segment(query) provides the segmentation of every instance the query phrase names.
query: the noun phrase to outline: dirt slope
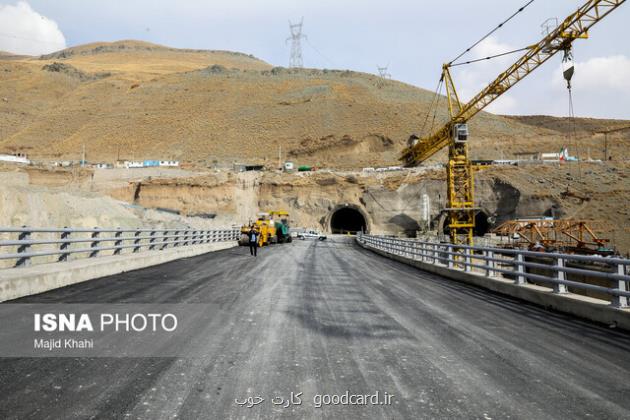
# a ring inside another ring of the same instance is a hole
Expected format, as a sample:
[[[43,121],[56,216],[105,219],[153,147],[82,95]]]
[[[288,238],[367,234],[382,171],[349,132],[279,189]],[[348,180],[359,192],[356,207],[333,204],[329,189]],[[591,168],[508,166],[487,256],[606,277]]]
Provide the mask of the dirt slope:
[[[120,41],[113,43],[98,43],[75,47],[37,58],[0,60],[0,151],[22,150],[39,159],[79,159],[84,144],[90,161],[112,161],[116,159],[179,159],[203,166],[244,160],[275,165],[280,147],[284,158],[303,164],[342,168],[398,164],[397,159],[410,134],[419,133],[432,97],[432,92],[394,81],[381,84],[376,76],[348,71],[278,69],[249,55],[222,51],[182,50],[136,41]],[[513,152],[532,150],[556,151],[567,142],[567,135],[553,126],[546,127],[517,119],[482,113],[471,124],[473,158],[510,158]],[[435,120],[435,127],[447,117],[443,108]],[[596,140],[584,137],[584,148]]]

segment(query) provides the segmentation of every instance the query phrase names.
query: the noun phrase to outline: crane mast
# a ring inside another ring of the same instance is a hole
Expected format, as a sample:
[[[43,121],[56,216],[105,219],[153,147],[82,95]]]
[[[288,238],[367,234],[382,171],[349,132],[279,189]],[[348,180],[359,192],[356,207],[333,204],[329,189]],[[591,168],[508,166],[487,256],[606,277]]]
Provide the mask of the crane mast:
[[[443,64],[442,77],[446,90],[450,119],[445,125],[427,137],[418,140],[403,151],[400,159],[408,166],[416,166],[448,145],[449,151],[449,158],[447,166],[447,192],[450,236],[452,244],[464,243],[473,245],[473,231],[475,224],[474,181],[473,166],[468,155],[468,133],[467,122],[505,92],[561,50],[568,55],[574,40],[588,37],[588,30],[594,25],[626,1],[624,0],[589,0],[537,43],[528,47],[525,53],[519,59],[468,102],[463,105],[460,101],[450,71],[451,63]]]

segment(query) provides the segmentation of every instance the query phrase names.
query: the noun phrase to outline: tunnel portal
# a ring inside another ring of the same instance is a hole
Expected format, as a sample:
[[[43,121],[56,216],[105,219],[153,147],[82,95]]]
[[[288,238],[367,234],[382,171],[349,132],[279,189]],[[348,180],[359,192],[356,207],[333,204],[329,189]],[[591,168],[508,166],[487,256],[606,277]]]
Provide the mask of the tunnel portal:
[[[330,226],[332,234],[345,234],[349,232],[353,234],[361,231],[366,232],[367,230],[367,224],[364,215],[357,209],[350,207],[343,207],[334,211],[330,220]]]

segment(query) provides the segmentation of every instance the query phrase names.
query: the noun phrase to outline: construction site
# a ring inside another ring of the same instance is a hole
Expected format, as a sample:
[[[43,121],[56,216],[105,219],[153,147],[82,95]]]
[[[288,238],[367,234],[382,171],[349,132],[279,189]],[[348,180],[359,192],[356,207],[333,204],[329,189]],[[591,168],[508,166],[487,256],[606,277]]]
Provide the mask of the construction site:
[[[0,418],[241,419],[377,419],[630,418],[627,378],[630,374],[630,173],[629,52],[624,32],[629,10],[624,0],[573,0],[571,5],[531,0],[437,3],[395,1],[387,7],[368,0],[329,3],[234,0],[227,2],[40,2],[0,5]]]
[[[484,108],[555,54],[563,61],[568,88],[573,74],[572,47],[574,41],[588,42],[588,29],[599,21],[580,9],[531,46],[516,52],[514,63],[467,103],[459,97],[452,73],[459,65],[476,64],[460,58],[444,65],[436,93],[393,80],[383,66],[377,75],[347,71],[302,68],[301,23],[290,26],[292,47],[289,67],[275,67],[255,57],[236,52],[177,49],[136,41],[88,44],[37,57],[7,55],[0,56],[0,112],[3,128],[0,136],[2,207],[0,223],[10,225],[71,224],[88,227],[114,221],[122,226],[144,223],[155,225],[206,226],[237,220],[241,225],[253,222],[259,213],[280,210],[289,212],[292,226],[330,233],[366,232],[408,237],[432,236],[456,243],[477,243],[610,255],[630,252],[630,213],[627,204],[629,162],[625,152],[630,133],[630,121],[567,117],[503,116],[484,112]]]

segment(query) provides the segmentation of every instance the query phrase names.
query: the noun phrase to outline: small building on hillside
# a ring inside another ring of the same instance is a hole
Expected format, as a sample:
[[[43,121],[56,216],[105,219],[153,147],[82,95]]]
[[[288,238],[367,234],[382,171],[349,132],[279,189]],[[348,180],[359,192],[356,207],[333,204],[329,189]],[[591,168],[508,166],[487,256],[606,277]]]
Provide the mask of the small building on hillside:
[[[139,161],[124,161],[124,167],[127,168],[142,168],[143,166],[143,162]]]
[[[159,166],[162,167],[179,167],[179,161],[169,160],[162,160],[160,161],[159,162]]]
[[[261,171],[264,169],[264,165],[253,164],[235,163],[234,166],[234,171],[238,172],[255,171]]]
[[[28,158],[26,154],[20,153],[16,153],[12,154],[0,154],[0,161],[4,162],[22,164],[30,164],[31,162]]]

